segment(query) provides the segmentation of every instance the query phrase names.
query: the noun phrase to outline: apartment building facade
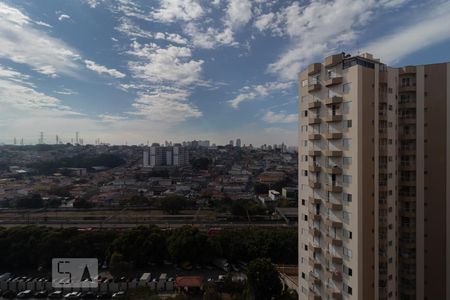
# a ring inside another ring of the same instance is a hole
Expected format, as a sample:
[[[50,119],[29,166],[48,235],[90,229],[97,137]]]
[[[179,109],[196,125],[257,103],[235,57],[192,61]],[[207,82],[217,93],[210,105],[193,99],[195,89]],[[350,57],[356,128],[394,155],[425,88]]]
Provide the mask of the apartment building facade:
[[[389,67],[367,54],[352,56],[342,53],[328,57],[321,63],[310,64],[299,76],[300,91],[299,96],[299,287],[300,299],[450,299],[450,138],[450,63],[398,68]]]

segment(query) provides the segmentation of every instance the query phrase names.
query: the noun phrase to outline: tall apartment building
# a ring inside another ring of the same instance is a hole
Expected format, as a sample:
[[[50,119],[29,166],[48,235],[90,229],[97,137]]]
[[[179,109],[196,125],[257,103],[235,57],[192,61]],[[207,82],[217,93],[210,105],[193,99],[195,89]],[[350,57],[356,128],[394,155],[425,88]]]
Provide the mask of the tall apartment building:
[[[174,144],[173,146],[169,146],[165,147],[155,143],[150,146],[150,151],[144,150],[143,155],[144,167],[170,166],[186,166],[189,162],[189,153],[188,149],[180,144]],[[148,162],[148,164],[145,163]]]
[[[299,112],[300,120],[299,149],[299,299],[450,299],[450,63],[391,68],[368,54],[352,56],[343,53],[327,57],[322,63],[311,64],[299,76],[300,87]]]

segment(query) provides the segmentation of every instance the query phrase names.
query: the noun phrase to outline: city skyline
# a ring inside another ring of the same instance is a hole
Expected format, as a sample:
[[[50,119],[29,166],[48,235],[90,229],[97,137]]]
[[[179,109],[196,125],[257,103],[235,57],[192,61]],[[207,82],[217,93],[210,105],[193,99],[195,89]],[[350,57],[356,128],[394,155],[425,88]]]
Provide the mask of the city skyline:
[[[449,45],[450,5],[444,1],[356,1],[340,0],[328,2],[270,1],[182,1],[172,0],[150,1],[119,1],[82,0],[59,3],[52,2],[0,1],[0,112],[0,143],[12,143],[14,137],[27,143],[37,142],[41,130],[52,140],[57,136],[73,138],[78,130],[86,143],[94,144],[97,138],[112,144],[145,144],[147,140],[163,141],[168,138],[175,140],[207,139],[218,144],[226,144],[238,134],[247,144],[297,144],[297,73],[314,60],[331,53],[343,51],[353,53],[370,51],[392,66],[450,61],[450,54],[445,52]]]

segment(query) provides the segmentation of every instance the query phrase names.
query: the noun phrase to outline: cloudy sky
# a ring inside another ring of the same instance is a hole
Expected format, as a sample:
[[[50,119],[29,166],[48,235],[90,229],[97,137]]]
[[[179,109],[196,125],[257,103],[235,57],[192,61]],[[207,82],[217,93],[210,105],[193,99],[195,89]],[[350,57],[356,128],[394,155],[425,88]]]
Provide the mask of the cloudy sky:
[[[330,53],[343,51],[354,53],[369,51],[391,65],[417,64],[450,61],[450,2],[439,0],[422,1],[402,0],[346,0],[324,1],[260,0],[82,0],[63,1],[0,0],[0,142],[12,143],[14,137],[27,143],[36,143],[42,130],[47,143],[53,143],[57,134],[67,143],[78,130],[86,142],[93,143],[95,139],[116,144],[138,144],[150,141],[205,139],[220,143],[239,137],[247,144],[278,143],[296,144],[297,116],[297,73],[309,63],[319,60]]]

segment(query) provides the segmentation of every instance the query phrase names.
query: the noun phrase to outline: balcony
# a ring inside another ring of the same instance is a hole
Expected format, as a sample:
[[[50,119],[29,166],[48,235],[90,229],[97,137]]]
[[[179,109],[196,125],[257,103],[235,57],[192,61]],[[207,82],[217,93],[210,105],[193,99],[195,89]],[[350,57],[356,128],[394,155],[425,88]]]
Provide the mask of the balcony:
[[[335,281],[340,282],[342,281],[342,273],[338,271],[334,271],[328,270],[325,272],[325,276],[327,279],[330,278]]]
[[[308,87],[308,92],[315,92],[320,90],[321,89],[321,85],[318,83],[311,83],[313,84],[309,84]]]
[[[327,257],[333,264],[338,265],[342,265],[343,259],[342,261],[342,257],[335,255],[337,254],[327,253]]]
[[[310,125],[319,124],[321,121],[322,120],[318,117],[310,117],[308,120],[308,124]]]
[[[342,151],[340,150],[326,150],[325,153],[326,156],[331,157],[341,157],[342,155]]]
[[[319,156],[321,155],[321,151],[319,150],[309,150],[308,153],[309,156],[313,156],[317,157],[315,156]]]
[[[401,133],[399,138],[402,140],[416,140],[417,136],[416,138],[416,133],[414,132],[409,132],[407,133]]]
[[[320,72],[321,70],[322,64],[320,63],[313,63],[308,66],[308,75],[312,75]]]
[[[336,55],[332,55],[325,58],[324,64],[325,68],[330,68],[342,62],[343,58],[343,54],[334,54]]]
[[[311,291],[309,295],[308,296],[308,300],[322,300],[322,297],[319,295],[318,295]]]
[[[316,133],[311,133],[313,134],[309,134],[308,137],[309,140],[319,140],[321,139],[321,135]]]
[[[342,173],[342,168],[338,166],[334,166],[332,167],[328,167],[325,169],[326,173],[331,174],[337,175],[341,175]]]
[[[329,244],[331,244],[335,246],[342,246],[342,240],[340,238],[336,237],[327,236],[326,238],[326,242]]]
[[[333,140],[340,139],[342,138],[343,134],[339,132],[331,132],[326,134],[326,138],[329,140]]]
[[[343,77],[339,76],[335,77],[329,79],[325,81],[325,86],[328,87],[336,85],[341,84],[343,80]]]
[[[322,266],[321,263],[320,263],[315,260],[311,258],[309,260],[309,265],[313,268],[317,269],[321,269]]]
[[[308,109],[315,109],[320,108],[321,104],[321,102],[319,101],[311,101],[313,102],[309,102],[308,105]]]
[[[319,229],[315,228],[310,228],[309,231],[310,235],[311,235],[315,237],[320,237],[321,233],[321,231]]]
[[[342,209],[342,204],[330,202],[327,202],[326,205],[327,208],[332,210],[335,211],[341,211]]]
[[[313,253],[317,254],[321,252],[322,250],[322,249],[319,245],[315,244],[312,244],[310,243],[309,247]]]
[[[325,220],[325,225],[333,228],[338,228],[336,229],[342,228],[342,222],[336,220],[332,220],[329,219]]]
[[[416,73],[416,67],[414,66],[404,66],[406,67],[399,68],[399,75],[414,74]]]
[[[328,98],[326,99],[325,102],[326,105],[331,105],[338,104],[342,103],[343,99],[343,97],[336,96],[332,96],[334,97]]]
[[[316,173],[320,172],[321,168],[319,165],[315,164],[310,164],[308,167],[309,172]]]
[[[402,85],[399,87],[399,91],[400,93],[407,92],[415,92],[416,90],[416,86],[414,85]]]
[[[321,286],[321,280],[317,277],[310,275],[310,284],[317,286]]]
[[[313,204],[319,204],[321,203],[321,199],[319,198],[309,197],[309,202]]]
[[[333,184],[326,184],[325,188],[327,192],[337,193],[341,193],[342,191],[342,187],[332,183]]]
[[[343,117],[342,115],[330,115],[326,117],[325,116],[325,121],[329,123],[334,122],[338,122],[342,121]]]
[[[327,295],[331,298],[329,299],[337,300],[341,300],[343,299],[342,294],[341,292],[336,290],[332,288],[327,288],[327,291],[326,289]]]
[[[414,101],[400,101],[399,104],[399,108],[402,109],[411,109],[416,108],[416,102]]]
[[[317,181],[310,180],[309,182],[309,186],[314,189],[319,189],[321,187],[321,183]]]

